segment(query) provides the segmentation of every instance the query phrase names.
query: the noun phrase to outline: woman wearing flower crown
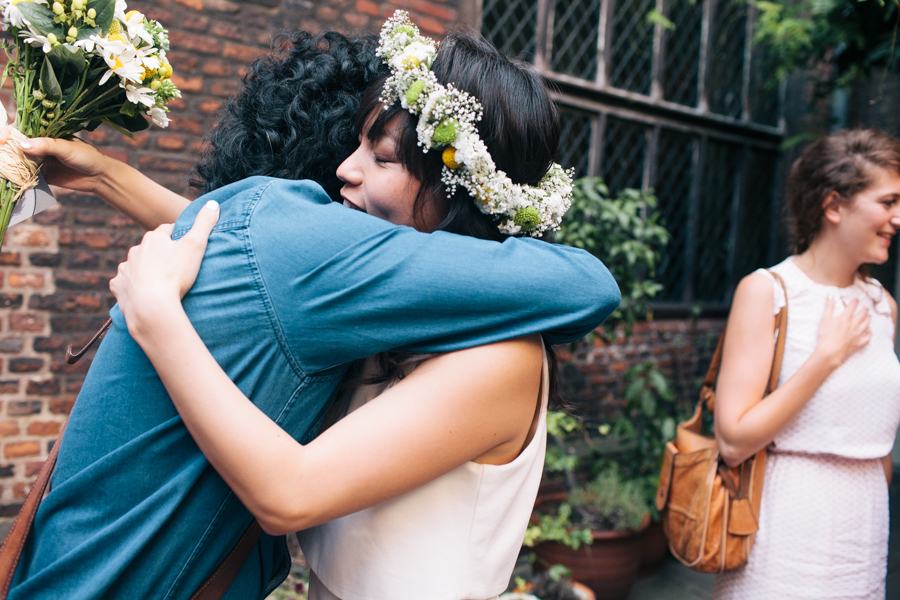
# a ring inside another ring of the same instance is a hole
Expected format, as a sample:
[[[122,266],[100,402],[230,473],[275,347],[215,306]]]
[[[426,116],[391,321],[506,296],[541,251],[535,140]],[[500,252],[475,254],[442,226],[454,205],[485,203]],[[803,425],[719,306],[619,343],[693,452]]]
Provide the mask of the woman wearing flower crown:
[[[188,254],[165,233],[151,233],[130,255],[111,284],[132,333],[155,365],[190,431],[210,461],[268,533],[279,534],[300,530],[303,549],[314,571],[311,599],[404,598],[490,599],[506,590],[541,477],[545,444],[545,414],[553,383],[553,354],[534,336],[438,356],[379,355],[358,366],[337,409],[351,412],[308,445],[299,445],[253,406],[220,369],[184,315],[178,290],[189,288],[203,254],[200,248]],[[552,160],[560,137],[555,109],[537,73],[524,65],[507,60],[485,41],[469,35],[450,35],[437,49],[402,16],[386,23],[380,52],[393,71],[390,79],[377,81],[363,97],[358,115],[361,147],[338,168],[345,206],[424,231],[445,231],[500,241],[509,235],[536,235],[555,227],[567,207],[570,179]],[[472,311],[497,311],[503,306],[473,306]],[[177,359],[171,347],[182,348]]]

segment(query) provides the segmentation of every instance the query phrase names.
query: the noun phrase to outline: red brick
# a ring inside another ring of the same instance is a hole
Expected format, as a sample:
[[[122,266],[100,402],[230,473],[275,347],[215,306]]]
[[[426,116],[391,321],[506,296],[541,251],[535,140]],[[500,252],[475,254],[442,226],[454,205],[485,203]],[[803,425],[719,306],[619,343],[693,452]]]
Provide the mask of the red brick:
[[[153,6],[145,2],[142,7],[143,14],[149,19],[157,20],[165,24],[173,23],[175,21],[175,17],[172,13],[157,6]]]
[[[363,29],[368,25],[369,19],[368,17],[355,13],[344,13],[344,20],[353,27],[359,29]]]
[[[102,147],[97,149],[103,154],[121,162],[128,162],[128,153],[126,150],[119,148],[106,147]]]
[[[27,441],[6,443],[4,446],[4,456],[7,458],[19,458],[36,456],[40,456],[40,446],[39,442],[32,440]]]
[[[8,437],[18,435],[21,433],[19,428],[18,421],[9,420],[7,421],[0,421],[0,437]]]
[[[27,431],[29,435],[38,436],[57,436],[61,430],[61,423],[57,421],[41,421],[37,422],[32,422],[28,427]]]
[[[193,54],[185,52],[172,51],[167,54],[167,59],[179,72],[184,71],[194,71],[201,62],[199,58]]]
[[[432,18],[423,16],[413,19],[419,28],[426,32],[442,36],[446,33],[445,25],[441,22]]]
[[[17,252],[2,252],[0,255],[0,265],[21,266],[22,260],[21,254]]]
[[[16,381],[0,381],[0,394],[17,394],[19,391],[19,381],[15,380]]]
[[[30,461],[26,463],[25,476],[28,477],[33,477],[38,475],[43,467],[46,461]]]
[[[172,80],[181,92],[198,92],[204,90],[204,81],[202,77],[195,77],[185,78],[176,73],[172,75]]]
[[[75,396],[66,396],[68,397],[55,398],[50,400],[49,409],[51,413],[55,414],[66,415],[70,414],[76,398]]]
[[[33,483],[18,482],[13,484],[13,494],[16,499],[25,499],[30,491]]]
[[[31,228],[27,227],[17,227],[10,230],[12,243],[20,246],[37,247],[46,247],[50,245],[51,241],[49,234],[42,229]]]
[[[180,24],[184,28],[193,30],[204,31],[208,29],[210,21],[209,17],[202,16],[188,15],[181,17]],[[165,23],[170,21],[161,21]]]
[[[336,20],[340,15],[338,10],[332,7],[324,6],[320,6],[316,11],[316,16],[323,20],[330,21]]]
[[[169,30],[169,36],[171,47],[175,49],[186,50],[202,54],[217,55],[222,52],[222,45],[217,39],[209,36],[202,36],[195,33],[188,33],[175,30]]]
[[[110,220],[110,226],[118,228],[124,227],[137,226],[136,222],[124,215],[120,213],[115,213]]]
[[[65,391],[68,393],[78,394],[80,391],[83,384],[83,380],[69,379],[66,383]]]
[[[175,111],[176,110],[184,110],[187,106],[184,98],[174,98],[168,102],[167,107],[171,110]]]
[[[189,160],[182,160],[160,156],[144,156],[139,159],[139,164],[142,169],[149,169],[165,171],[188,172],[193,166],[193,161]]]
[[[38,414],[42,411],[43,403],[39,400],[28,400],[24,401],[9,401],[7,405],[7,416],[24,416]]]
[[[144,132],[140,132],[136,133],[133,133],[131,137],[122,134],[121,141],[126,145],[135,148],[146,148],[149,142],[150,137],[148,133]]]
[[[202,10],[204,6],[203,0],[174,0],[179,4],[198,11]]]
[[[380,7],[377,3],[370,0],[356,0],[355,7],[358,12],[372,16],[379,17],[381,14]]]
[[[94,144],[102,143],[108,140],[111,133],[109,129],[105,127],[101,127],[91,132],[85,131],[82,134],[86,140]]]
[[[39,213],[32,218],[34,222],[41,225],[57,225],[62,221],[63,212],[58,205],[49,208],[44,211]],[[54,188],[58,190],[62,188]]]
[[[170,150],[182,150],[185,146],[185,140],[183,136],[177,135],[160,135],[156,140],[157,146],[163,149]]]
[[[240,41],[243,39],[242,34],[243,30],[237,23],[217,21],[210,27],[210,33],[219,37]]]
[[[54,395],[59,393],[60,389],[58,381],[54,379],[47,379],[45,380],[33,380],[28,382],[26,388],[26,393],[34,395]]]
[[[222,97],[231,97],[239,88],[239,82],[230,80],[220,81],[213,84],[210,89],[210,92],[214,95]]]
[[[41,332],[45,329],[46,321],[42,316],[32,313],[17,313],[9,315],[9,320],[10,330],[18,332]]]
[[[16,517],[23,507],[21,503],[12,504],[0,505],[0,517]],[[9,81],[7,79],[7,84]]]
[[[79,289],[87,289],[100,286],[107,287],[109,281],[113,276],[112,274],[87,271],[56,271],[55,276],[56,283],[58,287]]]
[[[207,113],[214,113],[218,111],[222,104],[222,102],[217,100],[209,100],[199,103],[198,107],[202,112]]]
[[[199,135],[203,135],[205,132],[205,127],[195,119],[181,116],[173,116],[175,117],[170,117],[171,121],[169,129],[172,131],[180,131]],[[193,163],[191,166],[183,169],[184,173],[188,171],[193,167]]]
[[[44,365],[44,360],[40,358],[23,357],[9,359],[9,369],[10,373],[22,373],[39,371]]]
[[[233,66],[230,64],[218,61],[207,61],[203,64],[202,71],[204,74],[216,76],[230,76],[233,72]]]
[[[423,14],[440,19],[446,22],[453,22],[456,18],[455,11],[447,7],[436,5],[433,3],[426,0],[413,0],[411,9]]]
[[[44,278],[43,274],[14,272],[9,274],[8,281],[9,285],[13,287],[23,287],[40,288],[44,286]]]
[[[237,4],[228,0],[204,0],[205,7],[208,9],[223,12],[234,13],[240,11],[240,5]]]
[[[250,63],[260,56],[265,53],[265,50],[254,46],[250,46],[239,44],[229,44],[226,44],[222,55],[226,58],[232,58],[243,63]]]

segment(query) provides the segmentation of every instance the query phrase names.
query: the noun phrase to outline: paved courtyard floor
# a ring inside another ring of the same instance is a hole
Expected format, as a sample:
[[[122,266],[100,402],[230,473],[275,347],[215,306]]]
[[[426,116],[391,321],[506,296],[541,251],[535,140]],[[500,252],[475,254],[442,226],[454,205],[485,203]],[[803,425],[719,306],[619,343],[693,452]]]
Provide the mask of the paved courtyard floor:
[[[638,579],[628,600],[708,600],[712,598],[713,575],[695,573],[670,556],[656,573]],[[900,469],[894,473],[892,486],[890,490],[890,510],[891,517],[886,600],[900,600]]]

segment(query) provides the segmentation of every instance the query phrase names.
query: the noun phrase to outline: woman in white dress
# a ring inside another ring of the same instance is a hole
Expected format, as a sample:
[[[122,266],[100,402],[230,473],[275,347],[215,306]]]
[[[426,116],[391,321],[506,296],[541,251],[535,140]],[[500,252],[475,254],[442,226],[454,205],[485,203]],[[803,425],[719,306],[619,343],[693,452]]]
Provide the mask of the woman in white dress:
[[[774,316],[786,302],[781,288],[764,269],[742,279],[734,296],[717,390],[715,430],[725,462],[735,466],[764,447],[769,446],[757,538],[745,568],[716,576],[715,599],[883,599],[885,594],[890,453],[900,419],[900,365],[893,349],[897,307],[889,292],[867,274],[866,265],[886,262],[891,241],[900,227],[900,142],[882,133],[868,130],[841,132],[814,142],[793,165],[788,179],[787,196],[797,253],[771,269],[785,280],[789,315],[783,363],[777,390],[763,399],[773,354]]]
[[[251,404],[218,366],[185,316],[179,297],[192,284],[203,253],[202,244],[173,242],[165,225],[132,250],[111,285],[133,336],[150,358],[195,440],[213,465],[268,534],[280,534],[307,529],[350,514],[346,519],[306,533],[301,538],[314,570],[311,599],[488,600],[506,590],[542,474],[547,403],[551,389],[552,359],[537,335],[438,356],[403,357],[384,354],[366,363],[357,382],[382,381],[380,387],[355,386],[350,413],[306,446],[300,445]],[[360,148],[338,168],[345,206],[426,231],[441,229],[501,241],[505,235],[462,185],[449,194],[442,180],[442,167],[451,163],[439,150],[425,154],[417,144],[419,119],[399,103],[381,105],[382,79],[363,96],[359,112]],[[553,179],[552,161],[559,134],[554,107],[535,70],[502,57],[490,44],[472,35],[448,35],[433,58],[418,56],[440,82],[472,94],[486,110],[478,130],[498,167],[534,190]],[[203,210],[194,229],[211,229],[216,212]],[[528,161],[515,165],[512,156],[524,156]],[[535,192],[519,189],[524,200]],[[387,387],[375,402],[365,402]],[[525,231],[531,223],[515,221]]]

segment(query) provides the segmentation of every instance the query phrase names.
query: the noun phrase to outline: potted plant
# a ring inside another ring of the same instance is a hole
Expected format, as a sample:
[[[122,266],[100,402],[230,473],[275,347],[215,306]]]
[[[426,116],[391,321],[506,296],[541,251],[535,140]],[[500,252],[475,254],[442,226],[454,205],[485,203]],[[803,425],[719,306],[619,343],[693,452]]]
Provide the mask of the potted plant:
[[[570,493],[552,494],[539,499],[532,524],[526,532],[525,545],[533,548],[536,568],[562,563],[571,570],[573,578],[585,584],[601,598],[609,599],[626,598],[639,569],[641,554],[641,533],[649,522],[649,508],[640,482],[625,479],[617,466],[611,465],[589,482],[578,484]]]
[[[500,600],[597,600],[594,592],[582,584],[571,579],[571,572],[567,567],[557,564],[542,572],[538,573],[527,580],[519,577],[515,577],[515,586],[513,590],[500,596]]]
[[[634,366],[626,373],[624,397],[625,403],[620,415],[611,422],[610,427],[600,430],[620,439],[622,451],[614,458],[630,480],[639,482],[649,506],[651,521],[643,536],[641,574],[652,573],[668,553],[668,546],[654,501],[666,443],[675,437],[677,423],[686,416],[684,408],[676,403],[669,382],[654,362],[648,361]]]

